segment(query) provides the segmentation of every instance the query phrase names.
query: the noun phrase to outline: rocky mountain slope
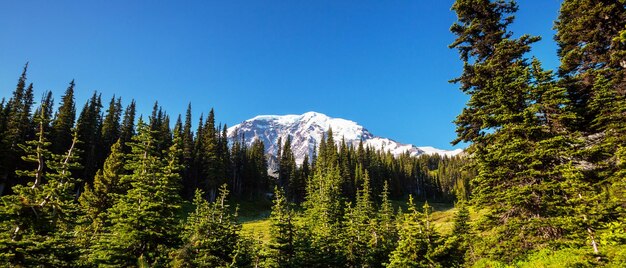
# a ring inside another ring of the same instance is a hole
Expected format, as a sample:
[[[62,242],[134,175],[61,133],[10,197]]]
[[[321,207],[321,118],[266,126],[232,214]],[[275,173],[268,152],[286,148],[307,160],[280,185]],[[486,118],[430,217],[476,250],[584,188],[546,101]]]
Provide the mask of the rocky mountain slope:
[[[266,153],[270,155],[276,155],[278,148],[277,142],[279,137],[284,141],[290,135],[292,139],[292,147],[297,163],[301,163],[306,155],[311,157],[325,133],[332,128],[336,142],[340,143],[343,137],[347,143],[357,146],[361,140],[368,146],[381,150],[389,151],[395,155],[399,155],[408,151],[411,155],[432,154],[437,154],[451,156],[461,153],[461,149],[450,151],[438,149],[431,147],[419,147],[409,144],[400,143],[388,138],[379,137],[372,134],[367,129],[353,121],[339,118],[332,118],[324,114],[313,112],[308,112],[301,115],[261,115],[245,121],[228,129],[228,135],[230,139],[245,137],[245,142],[249,145],[256,139],[261,139],[266,147]]]

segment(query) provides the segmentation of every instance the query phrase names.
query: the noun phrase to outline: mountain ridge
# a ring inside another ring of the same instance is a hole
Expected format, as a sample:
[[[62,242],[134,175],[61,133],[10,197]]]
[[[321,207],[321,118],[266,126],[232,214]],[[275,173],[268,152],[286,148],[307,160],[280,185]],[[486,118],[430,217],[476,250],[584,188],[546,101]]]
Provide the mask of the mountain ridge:
[[[401,143],[392,139],[376,136],[363,126],[351,120],[330,117],[322,113],[312,111],[299,115],[294,114],[282,115],[259,115],[228,128],[228,137],[231,141],[237,138],[243,138],[248,146],[257,138],[263,141],[266,147],[266,154],[275,156],[278,150],[277,142],[279,137],[284,141],[290,135],[292,139],[292,149],[297,163],[302,163],[305,155],[312,156],[325,133],[332,128],[334,137],[337,144],[341,143],[342,139],[348,144],[356,147],[362,140],[365,147],[369,146],[379,150],[389,151],[396,156],[408,152],[413,156],[425,154],[436,154],[448,156],[453,156],[461,153],[463,149],[449,150],[443,150],[428,146],[419,147],[414,145]]]

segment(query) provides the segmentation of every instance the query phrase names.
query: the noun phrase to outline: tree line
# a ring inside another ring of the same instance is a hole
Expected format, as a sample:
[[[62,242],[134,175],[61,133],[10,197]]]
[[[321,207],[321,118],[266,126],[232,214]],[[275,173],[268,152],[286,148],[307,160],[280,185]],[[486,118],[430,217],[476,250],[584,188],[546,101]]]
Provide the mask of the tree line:
[[[398,157],[362,145],[354,147],[342,142],[336,143],[331,129],[325,136],[313,159],[296,164],[291,149],[291,137],[281,142],[277,178],[269,176],[265,146],[258,138],[248,145],[242,135],[228,140],[226,125],[216,125],[214,110],[205,119],[201,114],[196,130],[192,130],[191,104],[183,118],[179,115],[172,126],[169,115],[156,103],[147,119],[136,115],[134,99],[124,108],[120,97],[112,97],[104,111],[100,93],[93,93],[77,116],[74,94],[75,82],[71,81],[55,111],[52,93],[45,91],[39,104],[34,101],[33,84],[27,84],[27,64],[9,100],[0,102],[1,163],[2,187],[0,254],[3,263],[14,266],[186,266],[261,266],[283,265],[272,247],[283,247],[276,244],[260,246],[257,239],[242,236],[236,214],[227,198],[228,194],[236,200],[264,200],[274,187],[277,200],[272,217],[278,221],[284,215],[295,215],[293,209],[309,211],[289,219],[300,222],[288,228],[301,238],[317,243],[300,245],[305,240],[289,241],[299,245],[292,253],[310,255],[320,247],[328,253],[305,258],[287,257],[292,265],[339,265],[348,261],[364,263],[364,257],[349,257],[336,241],[317,231],[332,227],[339,231],[351,215],[360,219],[350,228],[353,232],[376,223],[367,221],[377,214],[374,204],[380,203],[385,223],[384,249],[372,248],[377,253],[367,262],[383,264],[396,243],[395,213],[388,198],[401,198],[413,193],[420,200],[452,201],[458,196],[467,199],[469,175],[463,168],[465,159],[434,156],[411,157],[407,154]],[[362,239],[359,251],[350,255],[368,253],[367,242]],[[301,222],[315,222],[323,225],[306,225]],[[326,216],[319,220],[318,212]],[[371,195],[382,191],[385,195]],[[279,241],[281,232],[275,232]]]
[[[135,118],[134,101],[122,111],[121,99],[113,97],[104,113],[99,93],[90,98],[76,119],[72,81],[54,114],[52,93],[46,92],[33,112],[33,84],[26,84],[26,67],[10,100],[0,102],[0,175],[3,194],[0,210],[0,259],[9,266],[34,266],[319,267],[435,267],[527,265],[542,263],[576,266],[618,265],[626,261],[626,82],[626,3],[622,0],[564,0],[555,27],[561,65],[556,73],[543,69],[540,60],[529,57],[532,45],[541,38],[528,35],[515,36],[509,29],[518,7],[515,1],[457,0],[452,7],[458,18],[450,29],[457,39],[449,46],[458,50],[464,68],[460,77],[453,80],[470,99],[456,121],[458,138],[454,142],[470,143],[464,157],[408,156],[394,157],[389,153],[335,141],[332,130],[326,133],[313,158],[295,164],[289,136],[279,143],[277,178],[268,176],[263,143],[244,144],[244,136],[228,141],[225,125],[216,125],[214,112],[200,118],[196,131],[191,130],[191,108],[170,127],[170,116],[156,103],[148,119]],[[242,234],[237,211],[227,199],[262,198],[273,189],[273,205],[270,217],[270,235],[268,243]],[[451,234],[436,231],[428,202],[418,209],[417,201],[458,201]],[[395,208],[391,198],[409,197],[405,210]],[[471,220],[467,204],[478,214]]]

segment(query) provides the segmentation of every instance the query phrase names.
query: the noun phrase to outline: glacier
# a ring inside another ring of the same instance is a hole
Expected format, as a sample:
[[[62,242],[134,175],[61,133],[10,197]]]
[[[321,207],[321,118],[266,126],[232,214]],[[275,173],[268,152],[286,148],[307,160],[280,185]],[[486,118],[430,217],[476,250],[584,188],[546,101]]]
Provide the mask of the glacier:
[[[428,146],[421,147],[397,142],[391,139],[373,135],[367,129],[353,121],[339,118],[333,118],[318,112],[308,112],[300,115],[260,115],[228,128],[227,132],[229,140],[242,139],[249,146],[256,139],[263,141],[268,155],[275,156],[278,151],[278,139],[282,138],[283,143],[290,136],[292,140],[292,150],[298,164],[302,163],[306,154],[311,159],[323,136],[332,128],[334,140],[339,145],[343,139],[348,144],[356,147],[362,140],[365,147],[369,146],[377,150],[390,151],[395,157],[407,152],[414,157],[424,154],[432,155],[437,154],[444,156],[454,156],[462,153],[463,149],[449,150],[443,150]]]

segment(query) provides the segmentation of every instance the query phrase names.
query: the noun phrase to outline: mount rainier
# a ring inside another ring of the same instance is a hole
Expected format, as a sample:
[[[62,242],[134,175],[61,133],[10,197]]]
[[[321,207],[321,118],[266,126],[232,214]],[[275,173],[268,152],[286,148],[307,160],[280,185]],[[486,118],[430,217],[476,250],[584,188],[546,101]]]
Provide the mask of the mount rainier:
[[[357,146],[361,140],[364,145],[379,150],[389,151],[396,156],[408,152],[415,157],[422,154],[436,154],[452,156],[462,153],[461,149],[450,151],[437,149],[432,147],[419,147],[409,144],[403,144],[387,138],[375,136],[362,126],[352,121],[339,118],[332,118],[318,112],[308,112],[301,115],[260,115],[228,128],[228,136],[229,140],[239,139],[243,136],[248,146],[257,138],[264,142],[267,154],[275,156],[278,150],[277,140],[282,137],[283,143],[290,135],[292,139],[292,150],[296,159],[296,163],[302,163],[306,154],[310,158],[320,142],[323,135],[331,128],[336,142],[339,144],[343,138],[348,145]]]

